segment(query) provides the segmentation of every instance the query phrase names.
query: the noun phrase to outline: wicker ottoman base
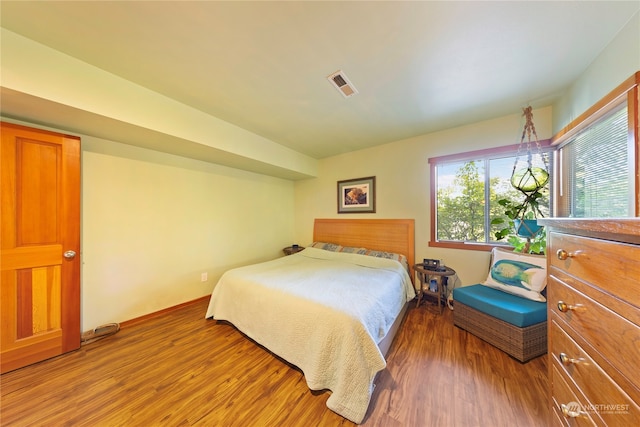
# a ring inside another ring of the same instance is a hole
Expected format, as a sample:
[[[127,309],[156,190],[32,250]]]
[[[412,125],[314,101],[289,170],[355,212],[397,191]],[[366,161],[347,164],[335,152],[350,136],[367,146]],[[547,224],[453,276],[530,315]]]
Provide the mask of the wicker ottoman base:
[[[502,350],[521,362],[526,362],[534,358],[547,353],[547,321],[522,328],[513,325],[479,311],[456,300],[453,312],[454,324]]]

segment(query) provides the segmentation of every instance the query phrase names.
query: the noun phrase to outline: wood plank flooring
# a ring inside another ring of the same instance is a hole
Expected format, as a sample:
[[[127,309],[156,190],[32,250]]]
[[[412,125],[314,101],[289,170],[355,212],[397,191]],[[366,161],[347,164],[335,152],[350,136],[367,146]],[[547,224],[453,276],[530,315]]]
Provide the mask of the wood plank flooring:
[[[77,351],[0,376],[0,426],[354,426],[324,406],[330,392],[309,391],[301,372],[245,337],[229,324],[204,319],[208,299],[203,299],[162,315],[124,326],[116,335],[85,345]],[[416,309],[413,303],[388,355],[388,368],[379,375],[364,426],[493,426],[547,426],[547,355],[523,364],[475,337],[453,326],[451,311],[438,315],[425,304]]]

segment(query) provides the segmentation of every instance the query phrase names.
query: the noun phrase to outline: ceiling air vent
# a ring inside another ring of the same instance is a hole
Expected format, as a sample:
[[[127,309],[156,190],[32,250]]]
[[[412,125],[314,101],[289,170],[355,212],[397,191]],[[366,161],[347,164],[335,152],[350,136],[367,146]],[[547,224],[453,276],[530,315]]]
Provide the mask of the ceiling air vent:
[[[358,93],[357,89],[353,85],[346,76],[342,70],[338,70],[327,77],[330,82],[337,88],[342,95],[346,98],[350,97]]]

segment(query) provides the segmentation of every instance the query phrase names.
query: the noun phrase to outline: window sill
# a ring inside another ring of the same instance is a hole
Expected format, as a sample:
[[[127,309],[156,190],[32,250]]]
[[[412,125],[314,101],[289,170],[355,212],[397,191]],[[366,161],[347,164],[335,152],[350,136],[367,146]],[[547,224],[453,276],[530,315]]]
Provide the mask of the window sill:
[[[453,249],[471,250],[478,251],[483,251],[490,252],[494,247],[509,248],[513,249],[513,247],[505,244],[494,244],[484,243],[468,242],[446,241],[438,241],[434,242],[432,241],[427,245],[430,247],[437,247]]]

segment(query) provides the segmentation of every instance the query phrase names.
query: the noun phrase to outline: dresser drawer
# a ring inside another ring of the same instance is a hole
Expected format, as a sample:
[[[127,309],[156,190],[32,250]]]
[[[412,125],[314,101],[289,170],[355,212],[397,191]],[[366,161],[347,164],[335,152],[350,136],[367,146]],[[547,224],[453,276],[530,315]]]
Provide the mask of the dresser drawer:
[[[566,334],[555,320],[551,320],[550,331],[551,340],[550,345],[550,354],[553,364],[565,375],[570,378],[581,391],[590,405],[587,409],[592,411],[608,425],[640,425],[640,408],[602,369],[579,345]]]
[[[578,398],[564,379],[554,364],[551,369],[552,372],[551,378],[552,384],[552,409],[561,420],[565,426],[596,426],[589,411],[583,411],[583,408],[586,407],[586,402]]]
[[[640,425],[640,218],[581,219],[577,218],[547,218],[538,222],[547,229],[547,250],[548,278],[547,287],[549,338],[549,375],[551,394],[551,422],[567,425],[587,425],[591,422],[598,425],[619,426]],[[576,364],[558,357],[563,351],[570,359],[584,359]],[[569,420],[569,415],[578,415],[575,419]]]
[[[615,382],[622,385],[626,389],[626,383],[635,390],[629,394],[636,397],[639,385],[633,382],[638,376],[638,365],[640,358],[640,330],[638,326],[608,309],[584,294],[570,287],[555,278],[549,277],[548,300],[549,309],[553,314],[549,320],[553,318],[558,319],[562,328],[566,330],[573,339],[582,345]]]
[[[609,241],[580,236],[569,235],[556,232],[550,232],[548,242],[548,259],[551,266],[562,270],[591,284],[601,288],[607,292],[640,308],[640,246],[636,245]]]

